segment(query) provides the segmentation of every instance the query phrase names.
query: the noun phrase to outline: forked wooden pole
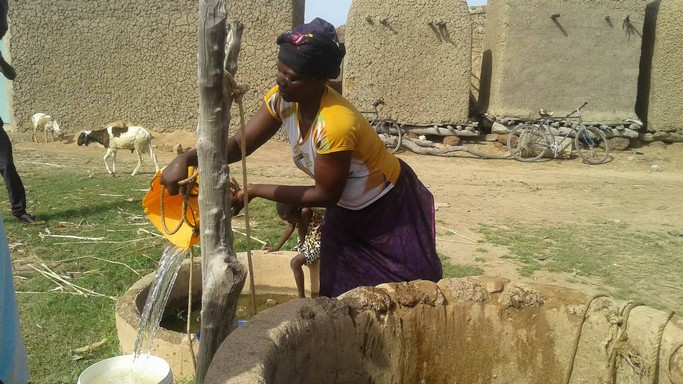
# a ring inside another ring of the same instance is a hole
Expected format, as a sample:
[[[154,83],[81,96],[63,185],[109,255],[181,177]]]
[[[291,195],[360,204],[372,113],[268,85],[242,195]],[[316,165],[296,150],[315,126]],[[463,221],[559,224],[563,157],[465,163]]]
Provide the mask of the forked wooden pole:
[[[236,325],[236,309],[239,296],[245,283],[246,269],[237,259],[233,246],[231,224],[230,176],[227,161],[227,129],[230,119],[229,112],[232,100],[231,84],[226,84],[223,65],[233,71],[237,68],[236,62],[241,40],[242,27],[235,24],[230,24],[230,33],[226,33],[227,15],[224,4],[221,0],[199,0],[198,68],[200,103],[200,117],[197,143],[199,166],[199,198],[201,241],[202,269],[203,280],[202,288],[201,342],[198,351],[195,383],[202,384],[215,353],[219,346]],[[228,43],[228,53],[226,56],[226,34]]]

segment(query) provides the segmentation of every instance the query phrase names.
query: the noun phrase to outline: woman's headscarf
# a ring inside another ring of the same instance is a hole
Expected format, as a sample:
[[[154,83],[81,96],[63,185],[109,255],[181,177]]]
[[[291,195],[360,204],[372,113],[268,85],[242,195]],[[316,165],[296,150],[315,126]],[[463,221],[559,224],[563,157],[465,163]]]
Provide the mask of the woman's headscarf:
[[[341,63],[346,51],[343,43],[339,43],[334,26],[322,19],[316,18],[309,23],[300,25],[291,31],[283,33],[277,38],[277,43],[280,47],[278,59],[298,73],[307,76],[320,76],[332,79],[339,76]]]

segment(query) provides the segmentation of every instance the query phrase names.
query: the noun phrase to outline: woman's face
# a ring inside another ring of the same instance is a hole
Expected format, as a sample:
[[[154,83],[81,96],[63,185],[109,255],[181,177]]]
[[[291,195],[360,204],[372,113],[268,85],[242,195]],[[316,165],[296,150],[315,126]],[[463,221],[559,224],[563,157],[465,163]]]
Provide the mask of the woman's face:
[[[299,74],[282,62],[278,60],[277,65],[276,83],[279,87],[280,96],[287,102],[299,102],[306,99],[312,95],[319,84],[320,80],[312,77]]]

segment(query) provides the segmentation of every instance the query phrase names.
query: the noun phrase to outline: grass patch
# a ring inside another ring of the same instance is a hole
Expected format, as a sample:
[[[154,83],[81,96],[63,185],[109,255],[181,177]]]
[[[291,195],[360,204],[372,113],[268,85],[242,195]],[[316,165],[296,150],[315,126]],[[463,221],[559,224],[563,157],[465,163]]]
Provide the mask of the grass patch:
[[[22,177],[30,200],[28,210],[46,222],[36,225],[26,225],[13,220],[7,204],[3,204],[2,211],[10,245],[22,328],[29,358],[32,383],[75,383],[80,372],[97,361],[120,354],[115,324],[115,300],[124,295],[131,285],[145,275],[154,272],[164,249],[170,244],[164,239],[153,236],[148,232],[159,233],[143,214],[141,202],[151,182],[151,175],[110,177],[103,174],[88,176],[86,170],[23,166]],[[250,206],[252,236],[271,244],[277,243],[285,225],[276,215],[274,203],[257,198]],[[107,297],[86,297],[64,288],[37,271],[48,268],[76,285],[99,293]],[[99,348],[85,353],[74,353],[73,350],[107,338],[107,342]],[[245,237],[235,233],[234,249],[238,252],[246,249]],[[47,234],[104,239],[100,241],[92,241],[42,236]],[[237,218],[232,226],[244,233],[244,219]],[[297,243],[294,235],[283,249],[290,249]],[[252,249],[262,248],[260,243],[252,240]]]
[[[569,273],[577,277],[586,277],[603,283],[606,290],[616,298],[643,302],[657,308],[683,311],[683,295],[679,294],[683,286],[683,263],[680,259],[680,251],[683,247],[683,239],[666,233],[646,232],[631,228],[620,222],[592,223],[536,226],[524,226],[520,224],[512,224],[493,226],[489,225],[481,226],[480,231],[488,242],[506,247],[509,251],[507,257],[517,261],[521,275],[529,276],[540,270],[554,272]]]
[[[463,277],[472,276],[482,275],[484,271],[480,268],[475,266],[466,265],[454,264],[447,258],[439,255],[442,265],[444,278],[459,278]]]

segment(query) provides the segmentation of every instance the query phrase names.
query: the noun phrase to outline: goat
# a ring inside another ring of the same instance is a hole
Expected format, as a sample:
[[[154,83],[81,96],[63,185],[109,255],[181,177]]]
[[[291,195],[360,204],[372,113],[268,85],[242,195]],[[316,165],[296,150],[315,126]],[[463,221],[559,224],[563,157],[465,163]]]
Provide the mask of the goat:
[[[160,170],[156,157],[153,152],[151,144],[152,135],[146,129],[140,126],[121,126],[122,122],[118,121],[109,124],[103,129],[91,131],[82,131],[78,137],[77,144],[80,146],[96,142],[104,146],[107,150],[103,158],[108,173],[115,176],[116,170],[116,153],[118,149],[128,149],[137,154],[138,163],[130,176],[135,176],[141,165],[142,161],[142,154],[148,152],[151,158],[154,163],[156,172]],[[112,157],[112,167],[110,171],[108,163],[109,157]]]
[[[48,133],[51,135],[53,143],[55,140],[55,133],[60,141],[63,139],[64,133],[60,128],[58,122],[49,115],[42,113],[35,113],[31,118],[32,123],[33,127],[32,140],[38,143],[38,136],[37,132],[40,130],[44,131],[45,138],[45,142],[48,143]]]

